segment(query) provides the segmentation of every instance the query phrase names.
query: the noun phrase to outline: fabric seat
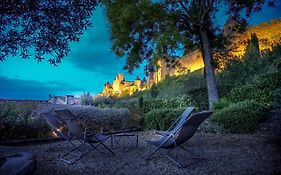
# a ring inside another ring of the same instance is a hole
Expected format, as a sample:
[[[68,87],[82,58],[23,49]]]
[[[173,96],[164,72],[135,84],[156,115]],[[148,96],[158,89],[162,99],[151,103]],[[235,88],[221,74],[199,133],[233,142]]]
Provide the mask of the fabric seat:
[[[108,147],[103,143],[107,140],[111,139],[111,135],[106,135],[99,133],[95,133],[90,130],[89,129],[86,124],[73,115],[69,110],[65,109],[63,110],[56,110],[55,112],[60,118],[64,119],[71,134],[73,134],[77,140],[78,139],[80,142],[80,144],[65,154],[61,156],[60,160],[64,162],[67,164],[72,164],[76,162],[85,156],[85,149],[79,149],[87,144],[88,144],[94,149],[100,151],[96,148],[100,145],[102,146],[113,155],[115,155],[115,153]],[[76,150],[80,151],[80,154],[73,153],[75,152],[73,151],[78,151]],[[68,155],[73,155],[73,158],[69,158]]]
[[[158,139],[154,140],[146,140],[147,143],[157,148],[149,154],[145,159],[146,161],[150,158],[157,152],[161,149],[165,149],[169,151],[166,153],[162,153],[160,154],[167,158],[171,161],[176,164],[180,167],[183,167],[179,162],[167,154],[171,152],[174,148],[179,147],[187,151],[182,145],[184,143],[190,139],[195,133],[202,122],[203,122],[213,113],[209,111],[201,111],[203,112],[195,113],[193,114],[182,123],[177,126],[169,135],[162,135],[162,137]]]
[[[179,116],[177,120],[175,120],[175,122],[165,131],[157,131],[154,133],[161,135],[168,135],[174,132],[173,130],[174,130],[180,125],[194,112],[195,108],[196,107],[189,107],[187,108],[186,108],[184,112]]]

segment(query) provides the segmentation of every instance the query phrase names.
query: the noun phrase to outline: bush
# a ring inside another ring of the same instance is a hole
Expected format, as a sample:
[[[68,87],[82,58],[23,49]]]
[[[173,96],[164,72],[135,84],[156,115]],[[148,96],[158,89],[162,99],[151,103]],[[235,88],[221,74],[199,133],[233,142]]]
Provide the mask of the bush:
[[[215,106],[213,106],[215,110],[220,110],[227,107],[231,104],[227,99],[223,98],[221,98],[218,102],[213,105]]]
[[[50,130],[47,125],[45,121],[38,116],[33,113],[32,114],[33,106],[27,105],[19,105],[13,102],[4,102],[6,103],[2,103],[2,108],[0,112],[0,140],[24,139],[31,138],[39,138],[49,136]]]
[[[93,105],[97,107],[111,107],[117,103],[117,98],[115,97],[110,97],[100,96],[96,96],[93,100]]]
[[[270,91],[267,89],[261,89],[258,87],[254,85],[243,85],[245,86],[241,86],[234,88],[226,98],[231,102],[234,103],[243,101],[248,100],[253,100],[269,108],[272,106],[272,100],[271,91]]]
[[[273,93],[275,89],[281,87],[281,77],[279,73],[273,73],[257,78],[253,84],[248,84],[241,86],[239,86],[231,90],[231,91],[227,96],[226,98],[231,102],[237,102],[247,100],[254,100],[259,103],[266,106],[268,108],[272,107],[273,97]]]
[[[224,128],[232,133],[244,133],[253,132],[256,128],[259,120],[263,117],[265,109],[264,108],[261,104],[256,102],[252,100],[241,101],[243,102],[233,103],[228,106],[220,110],[215,111],[213,115],[212,116],[212,121],[216,122],[223,126]]]
[[[152,100],[148,100],[144,101],[144,112],[146,113],[154,109],[165,108],[185,108],[189,106],[191,106],[191,102],[190,98],[186,97],[174,97],[172,98],[158,99]]]
[[[89,92],[88,92],[86,93],[85,93],[81,95],[82,105],[92,105],[90,106],[94,105],[94,101],[92,96],[91,96]]]
[[[141,96],[140,95],[138,104],[139,108],[141,108],[142,110],[143,106],[143,97]]]
[[[164,109],[154,109],[149,112],[145,114],[144,121],[146,130],[147,129],[151,129],[164,130],[168,129],[171,125],[181,114],[184,110],[185,108],[172,109],[166,108],[162,108]]]
[[[207,89],[205,86],[204,88],[194,89],[187,92],[187,95],[189,95],[192,101],[192,104],[194,104],[194,106],[198,107],[200,111],[204,110],[208,110],[209,106],[208,101]],[[229,93],[229,91],[233,88],[230,86],[218,86],[218,90],[219,96],[220,97],[224,96]]]
[[[273,104],[274,108],[279,109],[281,109],[281,88],[276,89],[273,93]]]

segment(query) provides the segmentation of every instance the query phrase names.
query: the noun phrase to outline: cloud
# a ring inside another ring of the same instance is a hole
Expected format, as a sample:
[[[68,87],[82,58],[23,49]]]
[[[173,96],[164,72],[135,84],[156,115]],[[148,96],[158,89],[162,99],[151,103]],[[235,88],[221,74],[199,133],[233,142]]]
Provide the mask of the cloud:
[[[60,95],[71,94],[75,92],[83,90],[84,89],[71,85],[70,85],[62,81],[55,81],[43,82],[32,80],[10,79],[3,76],[0,76],[0,98],[17,99],[47,99],[49,94],[56,95]]]
[[[125,63],[125,58],[119,58],[115,55],[111,49],[110,36],[110,26],[107,19],[105,15],[104,8],[98,8],[91,19],[92,24],[93,22],[93,27],[86,30],[78,44],[73,44],[73,46],[68,60],[73,64],[79,68],[87,71],[96,72],[112,75],[121,70]]]

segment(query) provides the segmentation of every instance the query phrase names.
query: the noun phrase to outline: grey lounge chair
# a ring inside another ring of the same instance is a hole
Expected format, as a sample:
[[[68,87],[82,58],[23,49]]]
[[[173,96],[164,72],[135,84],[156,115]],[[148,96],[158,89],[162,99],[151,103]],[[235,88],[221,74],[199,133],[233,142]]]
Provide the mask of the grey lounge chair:
[[[185,122],[187,118],[190,117],[190,116],[195,109],[195,107],[189,107],[185,109],[185,110],[172,125],[165,131],[156,131],[155,130],[156,134],[163,135],[169,135],[169,134],[174,132],[174,130],[178,128],[182,123],[183,125],[184,120]]]
[[[55,113],[60,117],[66,121],[70,133],[74,135],[76,139],[80,140],[80,144],[65,154],[60,157],[60,160],[67,164],[73,164],[79,160],[84,156],[85,156],[85,148],[79,149],[86,144],[88,144],[93,148],[99,151],[97,148],[100,144],[101,145],[105,148],[113,155],[115,155],[113,151],[108,147],[104,144],[105,141],[111,138],[111,135],[97,134],[96,134],[92,132],[88,129],[87,125],[77,118],[68,110],[56,110]],[[77,150],[81,152],[80,154],[75,153],[73,152]],[[74,158],[69,158],[70,155],[74,156],[72,157]]]
[[[70,144],[74,146],[74,145],[71,141],[73,137],[71,137],[71,135],[69,131],[67,130],[65,125],[57,116],[50,113],[40,113],[39,115],[44,118],[52,130],[57,136],[59,138],[65,140],[64,142],[57,144],[53,146],[53,139],[51,139],[51,144],[49,148],[49,149],[53,151],[59,146],[61,146],[65,144]]]
[[[212,113],[213,112],[207,111],[202,111],[204,112],[195,113],[190,116],[186,121],[181,124],[176,128],[168,135],[162,135],[161,139],[155,140],[146,140],[147,143],[152,145],[157,148],[144,159],[147,160],[152,157],[155,153],[161,149],[165,149],[169,151],[166,153],[160,152],[163,156],[167,158],[171,161],[176,164],[180,167],[183,167],[179,162],[170,156],[168,155],[174,148],[179,147],[187,151],[187,150],[181,145],[187,141],[194,135],[198,128],[200,124],[208,118]]]

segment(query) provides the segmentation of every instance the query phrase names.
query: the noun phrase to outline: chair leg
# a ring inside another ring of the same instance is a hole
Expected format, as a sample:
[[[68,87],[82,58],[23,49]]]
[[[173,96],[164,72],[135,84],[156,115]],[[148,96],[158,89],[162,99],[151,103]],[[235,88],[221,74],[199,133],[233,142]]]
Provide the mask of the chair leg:
[[[108,147],[102,142],[98,142],[110,152],[114,155],[116,154]]]
[[[183,167],[180,163],[170,156],[164,153],[161,153],[161,155],[162,155],[168,159],[172,162],[179,166],[180,168],[184,168]]]
[[[84,151],[82,151],[82,153],[80,155],[73,153],[75,150],[79,150],[80,152],[80,149],[78,149],[84,145],[86,144],[84,143],[83,143],[78,146],[74,148],[68,152],[61,156],[60,155],[60,160],[67,164],[73,164],[79,160],[84,156]],[[66,155],[67,156],[71,154],[74,154],[76,158],[72,159],[65,159]]]
[[[153,155],[162,147],[158,147],[146,157],[145,160],[148,160],[151,156],[152,158],[152,154]]]
[[[115,155],[115,153],[101,141],[96,144],[98,145],[95,145],[91,143],[89,143],[91,147],[95,149],[100,152],[102,152],[98,149],[96,148],[100,145],[101,145],[107,149],[108,151],[114,155]]]

